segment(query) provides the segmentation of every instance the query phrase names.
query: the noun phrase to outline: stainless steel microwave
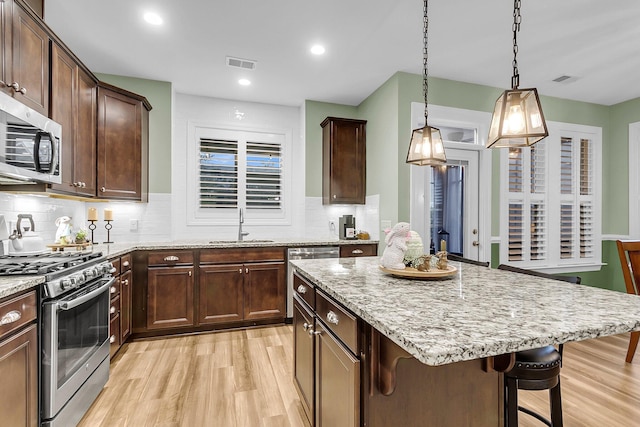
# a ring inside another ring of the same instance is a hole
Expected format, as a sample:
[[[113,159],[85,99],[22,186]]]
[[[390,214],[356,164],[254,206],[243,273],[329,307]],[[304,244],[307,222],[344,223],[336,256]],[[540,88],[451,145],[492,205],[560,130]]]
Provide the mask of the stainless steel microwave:
[[[61,140],[62,126],[6,94],[0,92],[0,184],[24,184],[32,182],[61,183],[61,171],[60,167],[61,151]]]

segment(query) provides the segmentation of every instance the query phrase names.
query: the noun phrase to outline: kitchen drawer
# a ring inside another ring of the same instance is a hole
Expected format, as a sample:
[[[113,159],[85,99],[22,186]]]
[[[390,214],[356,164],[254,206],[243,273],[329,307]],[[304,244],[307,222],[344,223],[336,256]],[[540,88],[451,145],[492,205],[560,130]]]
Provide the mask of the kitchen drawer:
[[[296,274],[294,274],[293,289],[296,295],[298,295],[301,299],[307,303],[312,310],[315,309],[315,287],[311,284]]]
[[[37,300],[35,290],[31,292],[9,299],[0,303],[0,339],[23,326],[35,320],[37,316],[37,307],[36,309]]]
[[[247,248],[213,249],[202,250],[200,253],[200,264],[211,263],[235,263],[271,261],[284,261],[285,257],[285,249],[281,247],[271,248],[263,248],[247,247]]]
[[[323,322],[329,330],[331,330],[343,343],[347,347],[355,354],[359,354],[358,336],[358,321],[356,317],[345,309],[340,306],[330,297],[319,290],[316,290],[316,312],[317,318]]]
[[[113,299],[120,294],[121,290],[121,278],[117,277],[110,288],[110,298]]]
[[[352,244],[348,245],[340,245],[340,257],[352,257],[373,256],[377,256],[377,244]]]
[[[110,319],[112,320],[117,316],[119,315],[120,311],[120,296],[111,299],[110,304]]]
[[[120,274],[122,274],[126,272],[131,270],[132,266],[132,254],[128,254],[123,256],[120,258]]]
[[[193,251],[183,250],[185,251],[153,251],[148,254],[148,266],[162,266],[185,265],[192,265],[194,261]]]
[[[121,258],[114,258],[109,260],[112,264],[115,269],[115,271],[112,275],[116,276],[120,275],[121,271]]]

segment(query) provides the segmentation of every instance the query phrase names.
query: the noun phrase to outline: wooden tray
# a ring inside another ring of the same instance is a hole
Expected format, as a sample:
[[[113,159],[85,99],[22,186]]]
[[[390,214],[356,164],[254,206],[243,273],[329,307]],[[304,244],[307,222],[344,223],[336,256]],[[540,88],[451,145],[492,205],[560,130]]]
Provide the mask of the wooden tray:
[[[77,250],[78,251],[82,250],[92,245],[92,243],[88,242],[84,242],[86,243],[76,244],[53,244],[45,245],[49,248],[51,248],[53,252],[59,251],[63,251],[68,248],[73,248]]]
[[[454,266],[449,264],[446,270],[434,269],[427,271],[421,271],[411,267],[407,267],[403,270],[397,269],[389,269],[379,265],[380,270],[386,273],[397,277],[414,279],[427,280],[440,279],[449,277],[455,275],[458,269]]]

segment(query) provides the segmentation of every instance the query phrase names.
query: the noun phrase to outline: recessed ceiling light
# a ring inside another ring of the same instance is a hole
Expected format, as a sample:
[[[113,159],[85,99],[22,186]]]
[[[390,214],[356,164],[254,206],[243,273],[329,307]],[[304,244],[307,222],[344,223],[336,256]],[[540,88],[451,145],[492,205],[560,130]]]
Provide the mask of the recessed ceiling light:
[[[247,79],[244,79],[244,78],[238,81],[239,84],[243,86],[248,86],[252,83]]]
[[[153,12],[146,12],[144,15],[144,20],[148,23],[152,25],[162,25],[163,21],[163,19],[157,14]]]
[[[317,55],[321,55],[325,53],[325,49],[324,46],[317,44],[313,46],[312,46],[310,50],[312,54]]]

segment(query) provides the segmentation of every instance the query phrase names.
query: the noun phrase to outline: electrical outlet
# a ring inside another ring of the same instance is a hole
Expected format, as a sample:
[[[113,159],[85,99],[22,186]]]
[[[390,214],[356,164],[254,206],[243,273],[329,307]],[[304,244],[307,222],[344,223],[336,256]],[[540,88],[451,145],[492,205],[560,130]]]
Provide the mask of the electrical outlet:
[[[384,231],[391,228],[391,220],[381,220],[381,227],[382,231]]]
[[[130,231],[137,231],[138,229],[138,220],[136,219],[131,219],[130,222]]]

